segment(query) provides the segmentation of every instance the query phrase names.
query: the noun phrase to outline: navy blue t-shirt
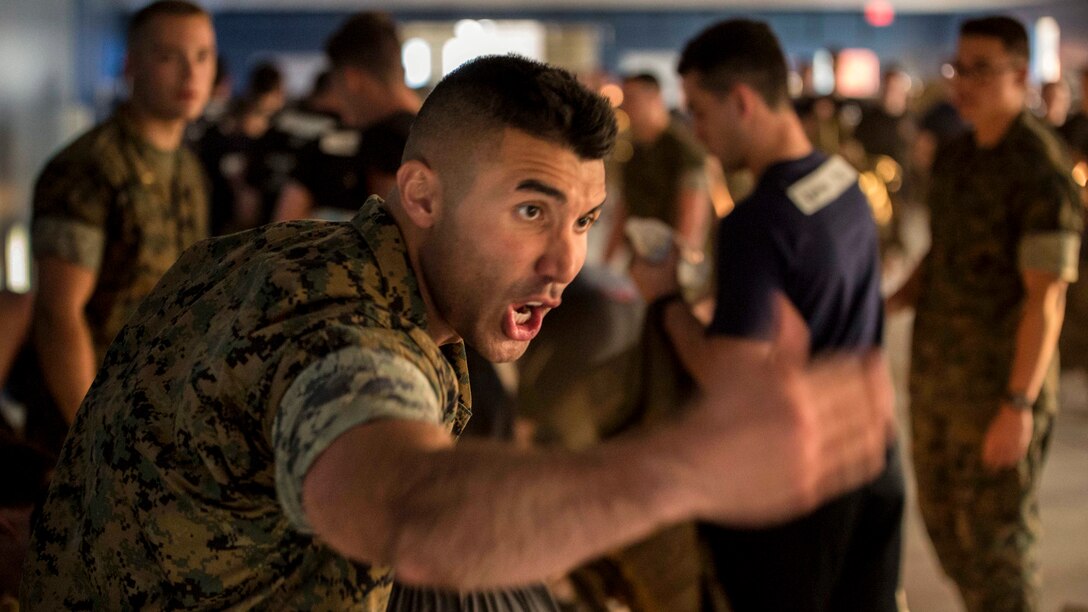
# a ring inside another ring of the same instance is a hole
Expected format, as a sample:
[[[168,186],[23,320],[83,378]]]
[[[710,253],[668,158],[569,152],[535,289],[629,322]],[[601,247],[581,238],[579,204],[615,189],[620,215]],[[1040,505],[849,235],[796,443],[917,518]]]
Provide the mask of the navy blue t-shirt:
[[[720,223],[717,248],[718,288],[716,310],[707,334],[769,340],[775,333],[774,292],[783,292],[799,310],[810,330],[812,355],[833,348],[867,348],[881,345],[883,318],[877,233],[868,202],[858,187],[855,173],[844,160],[815,152],[803,158],[776,164],[766,170],[751,195]]]

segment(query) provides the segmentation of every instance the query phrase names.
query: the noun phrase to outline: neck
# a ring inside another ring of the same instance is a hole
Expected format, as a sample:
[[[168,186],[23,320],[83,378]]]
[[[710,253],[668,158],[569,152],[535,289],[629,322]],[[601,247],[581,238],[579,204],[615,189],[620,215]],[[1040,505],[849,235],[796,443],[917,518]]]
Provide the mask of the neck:
[[[430,295],[421,263],[420,248],[423,240],[422,231],[408,218],[400,204],[398,193],[394,190],[383,205],[392,215],[403,237],[410,264],[425,306],[426,314],[427,333],[439,347],[460,340],[460,336],[450,327],[440,315]]]
[[[165,119],[155,116],[136,106],[128,106],[128,116],[137,133],[148,143],[157,149],[164,151],[173,151],[178,149],[181,145],[186,124],[185,119]]]
[[[806,135],[798,117],[792,110],[770,111],[770,118],[760,129],[753,139],[752,147],[748,156],[747,166],[757,181],[769,166],[779,162],[802,158],[812,153],[813,147]]]
[[[1005,112],[995,115],[987,120],[978,123],[974,125],[974,136],[977,144],[985,148],[994,146],[1003,138],[1010,128],[1013,123],[1020,114],[1020,110],[1007,109]]]
[[[389,87],[382,95],[377,97],[364,106],[360,106],[357,110],[357,119],[360,127],[365,127],[398,112],[418,113],[421,103],[418,95],[401,82]]]

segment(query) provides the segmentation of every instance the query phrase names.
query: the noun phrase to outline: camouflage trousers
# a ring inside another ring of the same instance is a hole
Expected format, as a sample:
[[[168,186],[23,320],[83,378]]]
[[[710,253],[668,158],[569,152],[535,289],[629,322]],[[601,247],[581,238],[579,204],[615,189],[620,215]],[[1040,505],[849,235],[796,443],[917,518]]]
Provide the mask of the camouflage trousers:
[[[944,571],[957,585],[969,612],[1035,611],[1040,609],[1040,572],[1037,554],[1037,544],[1041,531],[1037,493],[1053,423],[1053,413],[1036,409],[1032,440],[1027,455],[1016,467],[995,473],[988,471],[981,463],[982,443],[992,410],[970,414],[974,407],[948,402],[927,402],[917,396],[912,404],[913,458],[918,488],[918,499],[923,519]]]

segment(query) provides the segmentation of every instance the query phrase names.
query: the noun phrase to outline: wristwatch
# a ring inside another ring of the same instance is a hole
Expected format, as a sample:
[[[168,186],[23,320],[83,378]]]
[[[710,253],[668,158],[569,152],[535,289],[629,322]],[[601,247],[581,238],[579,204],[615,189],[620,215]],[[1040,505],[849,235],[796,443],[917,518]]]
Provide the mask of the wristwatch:
[[[1018,393],[1008,392],[1003,399],[1003,403],[1010,405],[1018,410],[1029,411],[1033,408],[1034,402],[1029,399],[1024,393]]]

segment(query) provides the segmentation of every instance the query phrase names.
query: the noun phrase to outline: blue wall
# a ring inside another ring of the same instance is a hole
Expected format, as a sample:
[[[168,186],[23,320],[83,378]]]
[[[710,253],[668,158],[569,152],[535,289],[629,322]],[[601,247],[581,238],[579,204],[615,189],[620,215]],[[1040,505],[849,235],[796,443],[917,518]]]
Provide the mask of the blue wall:
[[[899,63],[915,73],[926,77],[935,75],[939,64],[952,55],[957,25],[967,14],[899,14],[892,25],[883,29],[867,25],[860,12],[757,12],[732,10],[710,11],[688,11],[520,10],[457,11],[443,10],[411,11],[392,11],[397,20],[454,20],[463,18],[536,19],[547,22],[597,25],[603,33],[601,55],[605,70],[615,70],[623,52],[630,49],[678,49],[692,36],[714,21],[729,17],[744,16],[768,21],[779,35],[791,58],[809,57],[818,48],[859,47],[872,48],[883,61]],[[324,40],[349,12],[258,11],[252,12],[221,11],[214,16],[221,52],[234,72],[236,84],[254,59],[274,53],[319,52]],[[81,100],[100,108],[103,85],[120,73],[123,54],[123,16],[115,9],[102,8],[103,0],[80,0],[79,89]],[[1088,48],[1088,3],[1083,0],[1059,0],[1010,12],[1027,22],[1046,14],[1056,16],[1063,29],[1063,41]]]
[[[604,69],[615,70],[622,52],[628,49],[680,49],[688,39],[713,22],[727,17],[744,16],[768,21],[782,39],[788,55],[809,56],[818,48],[863,46],[873,49],[883,60],[900,62],[917,71],[933,73],[950,52],[958,17],[942,15],[900,15],[890,28],[875,28],[868,25],[859,13],[820,13],[816,12],[760,13],[733,11],[508,11],[400,11],[393,14],[400,20],[452,20],[464,18],[533,19],[554,23],[594,24],[604,32],[602,54]],[[325,37],[335,29],[347,13],[272,12],[254,13],[223,12],[215,16],[221,51],[233,67],[243,68],[255,57],[273,52],[319,50]]]

